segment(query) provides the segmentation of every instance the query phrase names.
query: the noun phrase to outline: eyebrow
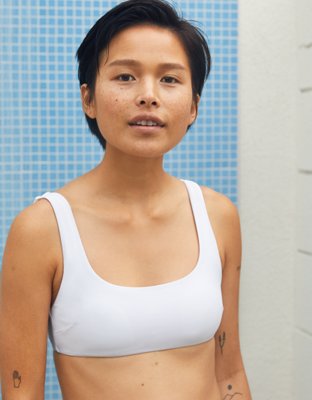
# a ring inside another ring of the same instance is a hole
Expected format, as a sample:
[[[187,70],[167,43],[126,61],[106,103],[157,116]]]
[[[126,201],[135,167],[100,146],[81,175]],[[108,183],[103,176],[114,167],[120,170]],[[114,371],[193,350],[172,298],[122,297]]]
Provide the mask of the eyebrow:
[[[118,59],[114,61],[112,61],[109,65],[108,63],[108,67],[119,66],[125,66],[140,67],[142,64],[138,61],[131,59]],[[158,66],[162,69],[171,69],[186,70],[186,69],[183,65],[178,63],[169,62],[167,63],[162,63]]]

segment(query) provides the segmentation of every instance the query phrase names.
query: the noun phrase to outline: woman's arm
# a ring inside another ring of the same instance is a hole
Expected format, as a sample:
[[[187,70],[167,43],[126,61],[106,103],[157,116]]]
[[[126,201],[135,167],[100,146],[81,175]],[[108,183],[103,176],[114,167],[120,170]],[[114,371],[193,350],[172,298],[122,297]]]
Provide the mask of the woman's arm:
[[[206,187],[202,187],[208,212],[218,244],[223,267],[222,276],[222,293],[224,309],[222,320],[218,330],[215,335],[215,341],[216,349],[215,353],[216,375],[220,390],[222,400],[250,400],[251,396],[242,360],[240,349],[238,326],[238,314],[239,284],[241,265],[241,237],[239,217],[236,207],[229,198]]]
[[[52,284],[54,274],[53,247],[51,243],[52,236],[50,232],[52,211],[46,201],[39,201],[21,212],[15,219],[12,225],[8,236],[3,258],[3,264],[1,284],[0,320],[0,371],[3,400],[44,400],[44,390],[46,355],[48,318],[51,300]]]
[[[222,241],[224,248],[224,261],[222,277],[222,292],[224,308],[223,317],[219,328],[215,336],[216,350],[215,360],[216,362],[216,374],[219,385],[222,400],[251,400],[251,395],[245,372],[240,349],[238,322],[239,285],[241,266],[241,232],[238,212],[234,204],[224,196],[220,206],[220,219],[221,223],[220,227],[222,234]]]

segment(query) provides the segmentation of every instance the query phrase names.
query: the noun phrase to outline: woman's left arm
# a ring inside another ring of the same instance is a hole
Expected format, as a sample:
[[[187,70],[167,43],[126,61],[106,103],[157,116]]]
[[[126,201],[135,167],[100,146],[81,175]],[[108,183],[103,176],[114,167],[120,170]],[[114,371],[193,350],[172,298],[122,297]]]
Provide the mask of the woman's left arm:
[[[239,216],[236,206],[226,197],[221,195],[218,215],[219,227],[218,231],[222,233],[223,261],[222,284],[222,293],[224,309],[222,320],[218,330],[215,335],[216,352],[215,350],[216,375],[220,390],[222,400],[251,400],[251,395],[242,359],[240,348],[238,322],[239,289],[239,285],[241,266],[241,234]]]

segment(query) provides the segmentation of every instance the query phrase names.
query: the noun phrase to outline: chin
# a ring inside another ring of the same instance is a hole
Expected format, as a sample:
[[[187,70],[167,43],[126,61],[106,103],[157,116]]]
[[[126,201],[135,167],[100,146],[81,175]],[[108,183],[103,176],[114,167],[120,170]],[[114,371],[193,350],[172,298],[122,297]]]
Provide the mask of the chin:
[[[166,140],[159,140],[159,138],[155,140],[127,140],[127,142],[119,143],[107,143],[106,152],[112,151],[114,154],[114,148],[119,154],[119,155],[123,154],[128,157],[133,157],[150,159],[155,158],[155,159],[163,157],[167,153],[175,147],[179,142],[173,141],[169,142]]]

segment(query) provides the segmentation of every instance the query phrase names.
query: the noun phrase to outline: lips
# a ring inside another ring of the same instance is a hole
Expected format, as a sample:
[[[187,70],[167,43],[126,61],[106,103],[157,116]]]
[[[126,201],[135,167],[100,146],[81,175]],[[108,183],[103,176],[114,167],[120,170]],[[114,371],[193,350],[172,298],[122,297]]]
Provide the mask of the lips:
[[[162,127],[165,125],[163,121],[159,118],[155,116],[151,115],[143,114],[145,115],[139,115],[130,120],[129,125],[132,126],[137,126],[156,127],[154,126]]]

